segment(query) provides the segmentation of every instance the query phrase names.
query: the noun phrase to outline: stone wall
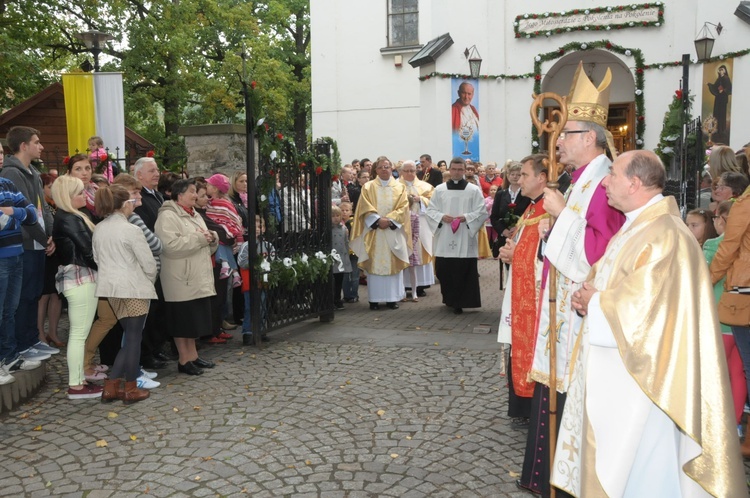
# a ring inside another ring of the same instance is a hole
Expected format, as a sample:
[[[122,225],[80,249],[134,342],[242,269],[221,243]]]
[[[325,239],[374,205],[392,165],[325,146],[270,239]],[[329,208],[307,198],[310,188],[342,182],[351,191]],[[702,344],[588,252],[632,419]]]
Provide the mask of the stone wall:
[[[220,172],[230,176],[235,170],[246,170],[246,143],[245,126],[237,124],[211,124],[209,125],[186,126],[179,129],[178,133],[184,137],[187,151],[187,159],[186,170],[191,177],[202,176],[207,177],[216,172]]]

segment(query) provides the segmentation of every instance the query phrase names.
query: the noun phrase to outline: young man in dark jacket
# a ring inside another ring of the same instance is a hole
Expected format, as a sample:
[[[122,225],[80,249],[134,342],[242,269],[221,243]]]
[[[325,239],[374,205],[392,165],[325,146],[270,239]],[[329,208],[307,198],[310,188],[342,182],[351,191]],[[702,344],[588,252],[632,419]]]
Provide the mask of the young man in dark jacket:
[[[9,369],[21,368],[24,361],[34,362],[48,359],[51,354],[59,353],[59,349],[54,348],[39,340],[37,321],[38,302],[43,289],[45,255],[54,253],[55,247],[51,234],[53,223],[53,217],[44,197],[42,182],[38,171],[30,162],[40,159],[44,148],[40,142],[38,131],[29,127],[17,126],[10,129],[6,137],[7,145],[13,155],[5,158],[0,176],[9,179],[26,199],[37,209],[37,223],[22,226],[23,248],[23,275],[19,302],[15,315],[15,327],[16,349],[19,354],[11,363],[5,363]]]

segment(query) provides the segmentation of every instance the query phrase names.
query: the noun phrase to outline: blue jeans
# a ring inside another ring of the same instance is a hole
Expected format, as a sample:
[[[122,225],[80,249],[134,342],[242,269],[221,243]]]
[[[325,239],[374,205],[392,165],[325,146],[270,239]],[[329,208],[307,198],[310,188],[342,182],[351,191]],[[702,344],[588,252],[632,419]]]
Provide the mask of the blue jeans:
[[[731,329],[744,367],[746,380],[748,389],[748,393],[750,393],[750,327],[732,326]]]
[[[243,292],[244,302],[245,302],[244,311],[244,317],[242,325],[242,334],[252,334],[251,307],[251,292]],[[266,292],[261,290],[261,331],[264,331],[264,323],[267,317],[266,308]]]
[[[357,265],[358,261],[358,256],[351,254],[349,256],[352,267],[352,271],[348,273],[344,273],[343,284],[343,295],[344,299],[357,299],[358,297],[359,279],[360,271]]]
[[[39,341],[39,335],[37,319],[38,303],[43,289],[45,261],[45,250],[26,250],[23,254],[23,275],[19,302],[15,316],[15,333],[17,351],[23,351],[31,347]]]
[[[19,301],[22,284],[23,268],[23,256],[19,255],[6,258],[0,258],[0,362],[13,360],[17,352],[17,344],[15,334],[15,314]]]

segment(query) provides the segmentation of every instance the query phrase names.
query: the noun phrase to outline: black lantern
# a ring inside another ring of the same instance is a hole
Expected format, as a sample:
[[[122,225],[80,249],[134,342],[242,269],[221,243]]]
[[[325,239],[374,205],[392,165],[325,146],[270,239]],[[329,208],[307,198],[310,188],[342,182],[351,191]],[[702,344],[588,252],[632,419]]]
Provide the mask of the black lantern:
[[[89,31],[75,34],[75,37],[83,41],[86,47],[94,56],[94,72],[99,72],[99,64],[98,55],[102,52],[102,48],[105,42],[114,38],[113,36],[107,33],[96,30]]]
[[[705,60],[710,59],[715,40],[708,25],[711,25],[715,27],[718,35],[720,35],[723,28],[720,22],[718,25],[706,22],[697,36],[694,42],[698,59],[699,60]]]

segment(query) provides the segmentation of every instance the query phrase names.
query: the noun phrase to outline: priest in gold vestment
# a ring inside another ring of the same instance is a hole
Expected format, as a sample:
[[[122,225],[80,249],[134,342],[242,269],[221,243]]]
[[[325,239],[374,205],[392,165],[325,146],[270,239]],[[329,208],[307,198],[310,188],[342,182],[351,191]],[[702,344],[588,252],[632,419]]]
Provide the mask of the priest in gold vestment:
[[[610,242],[605,253],[582,288],[573,295],[573,307],[586,317],[573,354],[573,373],[559,433],[551,484],[579,497],[704,497],[742,497],[748,494],[736,430],[726,364],[715,308],[710,306],[712,295],[711,280],[700,248],[682,220],[674,198],[661,196],[667,175],[659,158],[650,151],[630,151],[617,158],[604,182],[609,204],[625,213],[627,221]]]
[[[371,310],[379,310],[379,303],[386,302],[389,309],[398,309],[398,304],[405,296],[402,270],[409,266],[409,255],[411,251],[411,237],[409,207],[406,187],[392,177],[392,164],[386,157],[380,156],[373,165],[377,177],[363,186],[356,210],[352,230],[350,248],[359,256],[358,266],[368,273],[368,293]]]

